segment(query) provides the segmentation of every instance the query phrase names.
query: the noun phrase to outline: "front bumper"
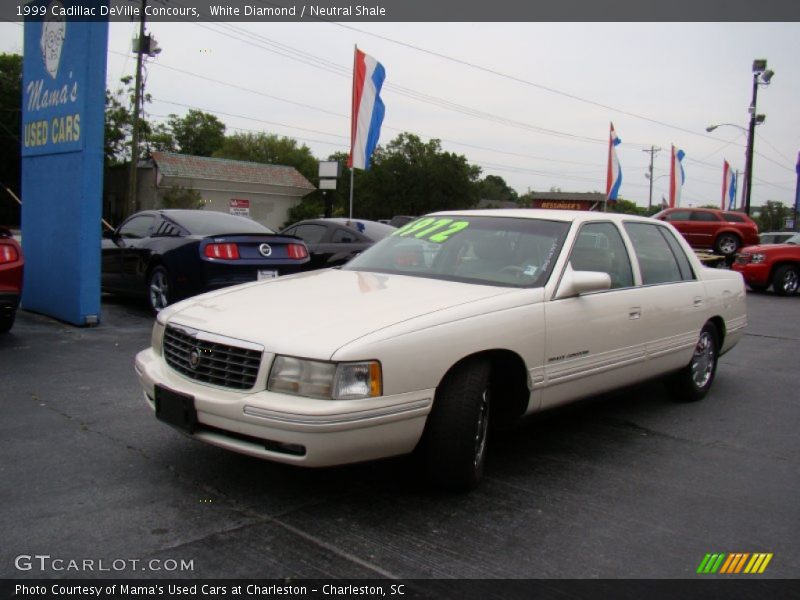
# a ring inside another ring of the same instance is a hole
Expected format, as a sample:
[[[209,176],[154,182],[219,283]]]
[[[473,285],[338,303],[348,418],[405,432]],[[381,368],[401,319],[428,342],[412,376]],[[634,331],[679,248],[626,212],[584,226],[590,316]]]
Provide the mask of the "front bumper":
[[[767,286],[770,282],[770,266],[766,262],[760,263],[749,263],[743,264],[734,262],[731,268],[742,275],[746,283],[761,286]]]
[[[233,451],[267,460],[310,467],[331,466],[377,459],[411,452],[419,441],[432,405],[434,390],[424,390],[365,400],[335,401],[304,398],[266,391],[240,392],[199,384],[173,371],[151,347],[137,354],[135,366],[147,403],[155,410],[155,384],[176,392],[193,397],[197,416],[197,428],[189,436],[195,439]]]

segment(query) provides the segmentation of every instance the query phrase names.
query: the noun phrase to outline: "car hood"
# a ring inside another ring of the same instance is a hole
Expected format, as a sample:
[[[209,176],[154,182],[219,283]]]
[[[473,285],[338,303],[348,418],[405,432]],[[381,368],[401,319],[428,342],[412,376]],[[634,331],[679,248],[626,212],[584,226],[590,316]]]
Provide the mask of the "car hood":
[[[341,347],[366,335],[414,318],[518,291],[514,288],[469,284],[406,276],[329,269],[304,273],[226,289],[192,298],[168,308],[159,316],[159,320],[264,345],[266,351],[328,360]]]
[[[739,251],[739,253],[760,253],[779,250],[787,250],[798,249],[800,252],[800,246],[793,244],[784,244],[767,244],[746,246]]]

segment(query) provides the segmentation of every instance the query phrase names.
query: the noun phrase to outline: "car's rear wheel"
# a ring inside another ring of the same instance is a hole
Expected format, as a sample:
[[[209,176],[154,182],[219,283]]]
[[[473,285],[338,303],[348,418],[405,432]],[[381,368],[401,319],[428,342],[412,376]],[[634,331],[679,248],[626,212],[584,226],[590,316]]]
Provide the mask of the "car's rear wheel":
[[[668,389],[676,400],[690,402],[702,399],[709,392],[715,376],[718,358],[719,338],[716,326],[712,322],[707,322],[701,331],[689,364],[680,371],[671,376],[667,383]]]
[[[169,274],[165,268],[161,266],[157,266],[153,268],[148,277],[148,298],[151,309],[157,313],[168,306],[171,301],[169,278]]]
[[[775,270],[772,281],[773,288],[776,294],[784,296],[797,294],[800,287],[800,267],[793,265],[784,265]]]
[[[724,233],[717,237],[715,245],[715,251],[719,254],[721,254],[727,257],[736,253],[741,246],[741,239],[734,234],[728,233]]]
[[[16,310],[11,308],[11,310],[5,311],[0,310],[0,333],[5,333],[9,331],[12,327],[15,320]]]
[[[423,452],[428,480],[435,486],[455,490],[468,490],[474,488],[483,476],[488,438],[491,403],[490,364],[486,359],[474,358],[461,363],[447,375],[437,390],[432,410],[428,418],[423,443]]]

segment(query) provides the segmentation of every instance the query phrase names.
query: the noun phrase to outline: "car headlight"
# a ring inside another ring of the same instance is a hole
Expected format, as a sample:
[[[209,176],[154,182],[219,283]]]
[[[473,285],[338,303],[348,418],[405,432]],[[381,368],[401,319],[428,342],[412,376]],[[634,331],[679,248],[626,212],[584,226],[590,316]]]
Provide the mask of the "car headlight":
[[[314,398],[342,400],[376,397],[382,395],[382,375],[380,363],[376,361],[371,361],[348,363],[337,363],[309,360],[285,356],[277,356],[273,362],[267,386],[267,390]]]
[[[766,257],[766,255],[762,253],[754,253],[751,258],[751,262],[754,263],[761,263],[765,261]]]
[[[151,345],[153,349],[158,355],[162,355],[163,349],[163,342],[165,329],[165,325],[160,322],[157,319],[154,323],[151,334]]]

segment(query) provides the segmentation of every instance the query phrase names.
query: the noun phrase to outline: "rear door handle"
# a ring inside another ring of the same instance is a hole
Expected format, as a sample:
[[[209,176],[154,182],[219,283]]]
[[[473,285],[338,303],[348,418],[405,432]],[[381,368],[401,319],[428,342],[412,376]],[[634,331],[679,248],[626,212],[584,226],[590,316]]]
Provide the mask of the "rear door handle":
[[[640,319],[642,314],[641,307],[631,307],[629,310],[629,319],[633,320]]]
[[[703,298],[699,296],[693,298],[693,305],[694,307],[698,307],[702,306],[703,302]]]

